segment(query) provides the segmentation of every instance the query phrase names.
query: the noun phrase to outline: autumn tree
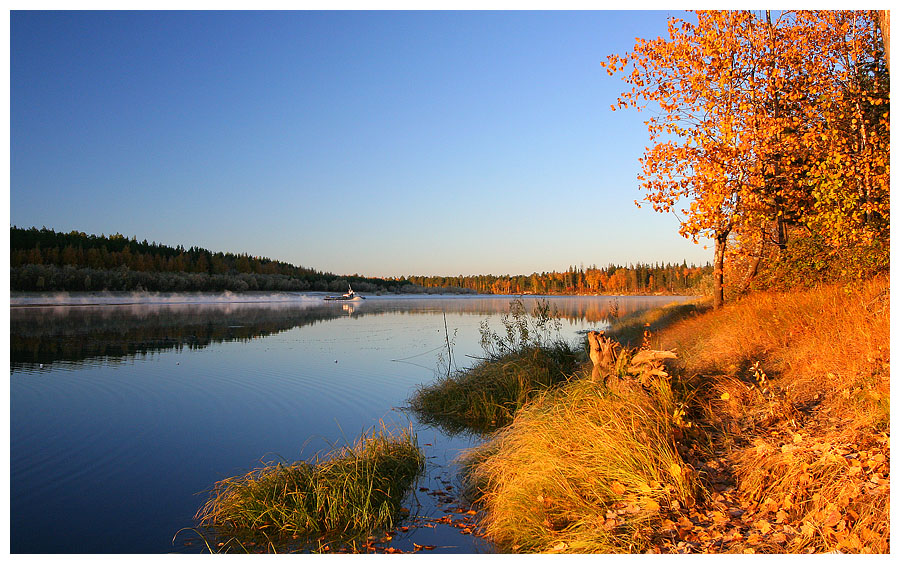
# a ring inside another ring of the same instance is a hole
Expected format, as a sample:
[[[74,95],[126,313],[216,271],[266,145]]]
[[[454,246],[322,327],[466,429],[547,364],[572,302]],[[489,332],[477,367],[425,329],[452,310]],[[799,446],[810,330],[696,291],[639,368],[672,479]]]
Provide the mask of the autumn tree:
[[[700,236],[708,236],[715,241],[714,268],[714,303],[720,307],[724,299],[724,256],[729,237],[749,216],[746,212],[757,200],[751,188],[756,161],[754,155],[756,138],[746,117],[759,89],[759,42],[753,42],[753,16],[748,12],[698,12],[696,24],[675,17],[668,20],[668,37],[651,40],[637,39],[634,51],[623,56],[610,55],[604,65],[611,75],[620,72],[633,89],[623,93],[613,108],[632,107],[640,110],[648,107],[659,112],[646,120],[651,143],[641,160],[642,170],[639,179],[646,194],[644,199],[658,212],[667,212],[686,202],[689,208],[682,209],[680,233],[695,240]]]
[[[885,61],[888,72],[890,69],[889,61],[890,59],[890,52],[889,48],[890,44],[890,12],[887,10],[879,10],[876,17],[882,34],[882,43],[885,54]]]
[[[656,113],[646,121],[651,143],[644,153],[639,181],[655,211],[668,212],[683,204],[680,233],[695,240],[702,235],[715,239],[714,303],[719,307],[724,301],[724,263],[728,244],[739,243],[741,252],[754,252],[759,260],[767,243],[781,252],[788,248],[788,227],[799,226],[838,245],[869,241],[886,233],[888,206],[889,135],[884,59],[872,12],[801,12],[697,11],[695,23],[670,17],[668,38],[637,39],[633,53],[609,56],[604,65],[610,74],[622,73],[631,90],[623,93],[614,108],[651,109]]]
[[[890,163],[889,124],[889,81],[880,30],[874,13],[867,11],[800,12],[798,19],[803,26],[811,31],[806,38],[811,62],[810,81],[815,103],[806,105],[804,119],[807,126],[803,139],[809,155],[809,166],[801,183],[812,194],[812,207],[803,210],[801,220],[809,230],[822,236],[834,248],[870,243],[877,239],[887,239],[889,232],[889,169]]]

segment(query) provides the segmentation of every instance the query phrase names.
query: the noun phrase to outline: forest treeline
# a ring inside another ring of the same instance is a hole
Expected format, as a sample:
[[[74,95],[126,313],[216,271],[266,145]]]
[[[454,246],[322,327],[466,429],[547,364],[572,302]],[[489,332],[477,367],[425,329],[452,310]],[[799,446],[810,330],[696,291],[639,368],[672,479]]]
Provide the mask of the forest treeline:
[[[709,264],[699,267],[685,263],[596,267],[570,267],[567,271],[525,275],[425,276],[405,276],[389,278],[338,275],[262,257],[211,251],[198,247],[170,246],[120,235],[88,235],[82,232],[58,233],[51,229],[21,228],[13,226],[10,231],[10,284],[13,291],[287,291],[346,291],[348,283],[361,292],[424,293],[543,294],[646,294],[650,293],[693,294],[707,292],[711,283],[712,268]]]
[[[383,291],[400,292],[404,283],[360,276],[342,276],[263,257],[212,251],[198,247],[170,246],[117,234],[111,235],[88,235],[82,232],[58,233],[51,229],[24,229],[13,226],[10,231],[11,289],[15,291],[214,291],[346,291],[349,282],[357,291],[370,292]]]
[[[411,276],[405,279],[410,283],[428,288],[455,286],[486,294],[686,294],[704,294],[711,289],[712,266],[708,264],[698,267],[684,262],[680,264],[638,264],[625,266],[609,265],[605,267],[592,266],[587,268],[570,266],[565,272],[546,272],[527,275],[504,276],[486,275],[449,277],[433,276]]]

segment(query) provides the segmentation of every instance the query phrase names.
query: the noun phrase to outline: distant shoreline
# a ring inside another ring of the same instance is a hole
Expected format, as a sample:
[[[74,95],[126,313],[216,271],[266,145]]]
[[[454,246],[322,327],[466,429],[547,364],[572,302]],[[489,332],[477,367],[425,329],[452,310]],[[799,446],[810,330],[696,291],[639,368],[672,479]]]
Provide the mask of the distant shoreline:
[[[327,304],[323,299],[329,292],[174,292],[128,291],[68,292],[61,291],[27,292],[17,292],[10,293],[10,308],[86,307],[152,305],[197,305],[274,303],[297,304]],[[656,297],[689,297],[685,294],[477,294],[433,293],[386,293],[365,295],[369,298],[382,299],[441,298],[445,299],[484,298],[593,298]]]

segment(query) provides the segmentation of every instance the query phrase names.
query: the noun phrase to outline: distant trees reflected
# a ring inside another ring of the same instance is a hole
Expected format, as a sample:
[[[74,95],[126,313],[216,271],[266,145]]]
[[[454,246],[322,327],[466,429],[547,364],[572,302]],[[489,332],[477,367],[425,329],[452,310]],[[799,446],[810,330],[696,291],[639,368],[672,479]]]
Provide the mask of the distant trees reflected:
[[[83,362],[89,359],[101,359],[108,361],[172,350],[201,349],[215,343],[230,341],[244,341],[275,334],[291,329],[347,315],[339,309],[325,306],[303,308],[281,305],[229,304],[225,305],[150,305],[82,307],[40,307],[12,308],[10,318],[10,363],[13,371],[26,365],[50,364],[56,362]]]
[[[138,356],[185,349],[201,349],[216,343],[235,341],[247,341],[343,317],[357,317],[398,313],[436,315],[445,312],[483,317],[507,312],[510,302],[509,297],[451,298],[374,299],[351,303],[286,302],[254,303],[99,305],[16,307],[10,308],[10,366],[13,371],[29,366],[59,362],[81,363],[90,361],[115,362]],[[587,322],[600,326],[616,317],[667,303],[671,298],[660,297],[596,298],[558,297],[551,301],[562,320],[573,324]],[[526,299],[526,306],[531,308],[530,299]]]

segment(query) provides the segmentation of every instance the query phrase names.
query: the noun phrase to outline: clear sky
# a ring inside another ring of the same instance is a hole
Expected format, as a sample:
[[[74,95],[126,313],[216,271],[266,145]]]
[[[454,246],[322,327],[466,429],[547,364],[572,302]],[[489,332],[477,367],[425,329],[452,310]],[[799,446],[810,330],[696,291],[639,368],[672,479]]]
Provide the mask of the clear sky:
[[[393,275],[521,274],[608,263],[711,261],[712,251],[678,236],[678,218],[637,207],[639,159],[648,141],[642,113],[609,110],[625,84],[599,67],[607,54],[630,51],[636,38],[665,34],[667,12],[444,12],[12,12],[10,18],[10,224],[133,236],[141,240],[263,256],[340,274]]]

